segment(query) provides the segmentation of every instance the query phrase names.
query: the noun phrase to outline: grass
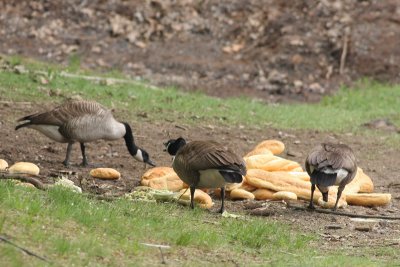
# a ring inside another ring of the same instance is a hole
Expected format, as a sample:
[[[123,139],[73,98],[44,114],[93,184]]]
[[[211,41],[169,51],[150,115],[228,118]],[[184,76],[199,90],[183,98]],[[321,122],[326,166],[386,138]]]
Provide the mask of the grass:
[[[46,192],[21,187],[9,182],[0,182],[0,209],[1,233],[7,234],[15,242],[41,255],[45,255],[54,265],[71,266],[141,266],[161,263],[158,250],[141,245],[143,243],[168,244],[172,248],[165,250],[169,264],[188,265],[221,264],[233,258],[240,265],[251,266],[255,265],[292,266],[306,265],[319,266],[341,266],[350,264],[354,266],[372,266],[385,262],[350,256],[345,256],[338,252],[323,253],[314,246],[318,237],[297,232],[286,225],[257,218],[236,219],[226,218],[198,209],[192,210],[172,204],[163,204],[136,202],[122,199],[112,203],[89,199],[83,195],[77,194],[62,188],[54,188]],[[0,261],[15,266],[39,266],[45,264],[39,260],[32,258],[5,244],[0,244]]]
[[[28,70],[46,70],[47,74],[43,75],[33,74],[19,74],[11,72],[0,72],[0,86],[1,98],[5,100],[22,101],[55,101],[60,102],[66,97],[78,94],[85,98],[94,99],[108,106],[115,107],[119,110],[127,110],[130,116],[140,113],[146,113],[150,120],[159,120],[178,121],[190,124],[202,122],[221,124],[269,126],[284,129],[315,129],[334,132],[359,131],[362,124],[371,120],[381,118],[389,118],[396,126],[400,126],[400,115],[398,105],[400,98],[400,87],[380,84],[369,81],[362,81],[354,88],[341,88],[336,95],[325,97],[320,103],[312,104],[281,104],[269,105],[259,101],[242,98],[219,99],[207,96],[201,93],[184,93],[174,88],[166,88],[155,90],[144,83],[138,82],[134,84],[111,84],[95,82],[77,78],[67,78],[59,75],[62,68],[58,66],[47,65],[33,61],[25,61],[19,58],[10,59],[11,65],[24,64]],[[78,72],[79,58],[71,57],[71,65],[65,69]],[[42,75],[49,83],[47,84],[40,83]]]

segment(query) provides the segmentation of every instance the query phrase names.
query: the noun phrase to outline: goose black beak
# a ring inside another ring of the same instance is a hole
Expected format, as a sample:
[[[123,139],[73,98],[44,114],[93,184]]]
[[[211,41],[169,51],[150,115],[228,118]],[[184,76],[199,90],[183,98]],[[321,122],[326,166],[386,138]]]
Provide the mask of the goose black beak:
[[[150,159],[146,162],[144,163],[146,163],[153,167],[157,166],[154,164],[156,163],[153,163]]]

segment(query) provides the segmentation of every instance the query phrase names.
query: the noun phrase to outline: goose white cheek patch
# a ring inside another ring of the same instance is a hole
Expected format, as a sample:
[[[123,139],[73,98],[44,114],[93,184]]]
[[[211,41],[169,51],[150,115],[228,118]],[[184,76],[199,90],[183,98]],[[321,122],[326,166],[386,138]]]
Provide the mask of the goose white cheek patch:
[[[137,152],[134,157],[136,159],[139,161],[143,161],[142,162],[144,161],[143,158],[142,152],[139,148],[137,151]]]

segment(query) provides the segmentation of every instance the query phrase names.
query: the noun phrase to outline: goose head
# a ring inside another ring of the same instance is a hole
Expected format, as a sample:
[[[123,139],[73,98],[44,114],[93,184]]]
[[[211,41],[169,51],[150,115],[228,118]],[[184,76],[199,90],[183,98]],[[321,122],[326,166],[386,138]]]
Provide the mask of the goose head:
[[[175,156],[180,148],[186,145],[186,141],[184,138],[180,137],[177,139],[171,139],[164,143],[165,146],[165,150],[163,151],[167,151],[170,155]]]
[[[156,166],[150,159],[149,155],[144,149],[138,148],[136,153],[133,157],[137,160],[146,163],[144,164],[149,164],[149,165],[154,167]]]
[[[125,127],[125,133],[124,137],[126,145],[130,154],[137,160],[144,163],[154,167],[155,166],[156,166],[150,159],[149,155],[145,150],[140,148],[136,146],[133,135],[132,130],[129,124],[125,122],[123,124]]]

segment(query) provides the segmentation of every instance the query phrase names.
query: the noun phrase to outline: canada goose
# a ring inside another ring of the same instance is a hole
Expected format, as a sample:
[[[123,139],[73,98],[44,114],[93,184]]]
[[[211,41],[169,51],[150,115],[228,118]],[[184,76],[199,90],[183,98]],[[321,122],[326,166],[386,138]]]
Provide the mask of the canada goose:
[[[222,203],[220,213],[224,212],[225,183],[239,183],[243,180],[242,176],[246,175],[246,167],[242,158],[238,156],[228,148],[214,141],[193,141],[188,143],[181,137],[177,139],[172,139],[165,143],[166,151],[175,158],[172,165],[174,170],[183,181],[189,185],[191,197],[191,202],[190,207],[194,209],[194,193],[196,188],[221,188],[221,193]]]
[[[111,140],[115,140],[124,137],[126,145],[130,154],[137,160],[148,164],[152,166],[155,166],[150,159],[148,153],[135,145],[134,139],[130,125],[125,122],[119,122],[115,120],[110,110],[93,101],[74,100],[76,101],[68,101],[48,112],[38,113],[23,117],[17,121],[24,122],[16,126],[15,130],[25,127],[31,128],[40,132],[52,140],[63,143],[68,143],[66,157],[62,164],[68,167],[73,143],[79,141],[83,159],[82,165],[87,167],[88,163],[86,155],[84,143],[100,139]]]
[[[333,210],[336,210],[338,202],[345,187],[349,183],[354,179],[357,170],[356,159],[354,154],[351,148],[343,144],[323,143],[317,146],[311,151],[306,160],[305,165],[307,173],[311,176],[311,196],[309,208],[314,209],[313,197],[315,186],[322,192],[324,202],[328,201],[329,186],[338,185],[337,199]]]

